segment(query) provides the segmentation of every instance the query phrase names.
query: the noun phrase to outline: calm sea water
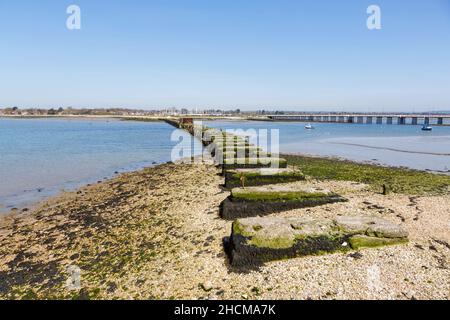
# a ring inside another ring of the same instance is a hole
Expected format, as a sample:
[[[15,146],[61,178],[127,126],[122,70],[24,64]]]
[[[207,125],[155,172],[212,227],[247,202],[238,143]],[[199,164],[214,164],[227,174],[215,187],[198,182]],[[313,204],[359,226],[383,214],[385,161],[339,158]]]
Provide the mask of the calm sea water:
[[[111,120],[11,119],[0,119],[0,212],[5,212],[14,207],[20,208],[25,207],[63,190],[72,190],[82,185],[111,177],[116,171],[120,172],[129,171],[173,160],[172,155],[173,147],[181,141],[172,141],[171,136],[174,132],[174,128],[162,122],[132,122]],[[280,136],[280,152],[298,153],[327,156],[336,156],[354,160],[375,162],[381,164],[444,172],[448,173],[450,166],[450,127],[434,127],[433,132],[422,132],[419,126],[338,124],[314,123],[315,130],[304,130],[304,123],[286,122],[266,122],[210,121],[203,124],[224,129],[278,129]],[[179,138],[185,142],[192,140],[187,133],[178,131]],[[194,140],[196,151],[201,150],[201,145]]]
[[[164,122],[135,122],[111,120],[98,120],[22,119],[18,120],[0,119],[0,212],[16,207],[21,208],[64,190],[71,190],[82,185],[95,182],[106,177],[111,177],[116,171],[123,172],[170,161],[172,148],[177,142],[170,139],[175,129]],[[188,134],[181,132],[186,139],[190,139]]]
[[[328,123],[312,123],[314,130],[304,130],[305,123],[295,122],[265,122],[253,121],[249,122],[233,121],[209,121],[203,123],[209,126],[225,129],[278,129],[280,138],[280,152],[339,157],[352,160],[369,162],[392,166],[402,166],[422,170],[430,170],[449,174],[450,170],[450,126],[435,126],[432,132],[422,131],[420,126],[402,125],[350,124]]]

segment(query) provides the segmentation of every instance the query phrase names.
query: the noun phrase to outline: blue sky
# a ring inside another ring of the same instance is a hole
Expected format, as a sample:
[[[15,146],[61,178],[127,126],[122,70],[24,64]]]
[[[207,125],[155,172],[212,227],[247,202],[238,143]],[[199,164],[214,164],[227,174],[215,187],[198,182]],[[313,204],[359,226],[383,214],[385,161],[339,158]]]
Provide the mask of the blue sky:
[[[152,0],[145,1],[93,0],[28,0],[1,0],[0,5],[0,106],[49,107],[115,107],[146,108],[178,107],[262,109],[307,110],[416,111],[423,110],[450,109],[450,0],[347,0],[343,1],[323,0]],[[379,5],[382,13],[382,30],[371,31],[366,28],[366,8],[373,3]],[[76,3],[81,9],[82,30],[70,31],[66,28],[66,7]]]

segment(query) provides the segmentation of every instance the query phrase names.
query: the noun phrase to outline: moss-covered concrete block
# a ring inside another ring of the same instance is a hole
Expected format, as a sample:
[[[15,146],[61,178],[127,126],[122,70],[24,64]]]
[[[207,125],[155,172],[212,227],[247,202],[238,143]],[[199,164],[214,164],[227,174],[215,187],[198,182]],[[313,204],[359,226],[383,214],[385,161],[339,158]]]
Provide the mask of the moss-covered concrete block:
[[[211,153],[217,154],[221,152],[225,153],[226,152],[235,152],[240,155],[245,156],[247,156],[251,153],[255,153],[262,152],[261,148],[253,146],[254,145],[244,144],[225,145],[221,145],[213,144],[215,145],[211,145]]]
[[[216,156],[217,160],[227,158],[233,159],[234,158],[244,158],[249,157],[247,158],[264,157],[269,157],[271,155],[261,150],[260,148],[252,146],[229,146],[222,148],[216,148],[210,152],[212,155]]]
[[[244,155],[248,154],[250,152],[256,152],[261,151],[261,148],[250,145],[234,145],[230,146],[220,147],[216,147],[216,150],[219,150],[224,152],[228,152],[232,151],[243,154]]]
[[[245,157],[247,158],[242,158],[224,159],[223,164],[223,170],[235,169],[244,168],[287,168],[287,162],[284,158],[270,157]]]
[[[244,149],[240,150],[233,150],[227,151],[222,153],[222,157],[220,152],[215,154],[216,156],[216,160],[218,161],[222,159],[227,159],[242,158],[242,156],[247,157],[255,158],[258,157],[267,158],[273,156],[270,154],[260,150],[253,150],[251,151],[247,149]]]
[[[336,219],[321,219],[292,217],[288,218],[273,217],[237,219],[233,224],[231,236],[226,243],[226,248],[229,255],[231,264],[236,267],[257,267],[267,261],[283,259],[309,255],[316,255],[340,251],[357,250],[361,248],[374,247],[404,243],[408,241],[408,234],[402,227],[380,218],[374,217],[367,217],[355,216],[353,217],[340,217]],[[355,228],[348,228],[349,221],[354,226],[359,225]]]
[[[221,203],[221,214],[224,219],[234,219],[238,218],[259,216],[284,211],[301,208],[318,206],[331,203],[348,201],[346,199],[334,193],[327,190],[292,186],[269,185],[267,186],[236,188],[232,189],[230,196]]]
[[[235,142],[247,142],[247,141],[244,137],[236,136],[238,135],[233,135],[229,134],[231,135],[218,135],[220,136],[215,135],[211,137],[211,140],[214,142],[234,143]]]
[[[205,145],[208,145],[212,143],[223,144],[227,144],[229,145],[239,143],[247,143],[247,140],[243,137],[231,134],[226,134],[222,132],[213,130],[213,131],[207,130],[209,131],[204,132],[203,135],[202,140]]]
[[[229,170],[225,172],[225,186],[228,188],[242,187],[242,179],[245,187],[258,186],[291,182],[300,181],[305,179],[305,177],[300,171],[293,168],[277,168],[273,169],[269,168],[259,168],[255,169],[241,169]]]
[[[211,145],[213,146],[218,150],[224,150],[230,148],[249,148],[251,147],[256,148],[255,146],[247,142],[243,141],[236,141],[234,142],[215,142]]]

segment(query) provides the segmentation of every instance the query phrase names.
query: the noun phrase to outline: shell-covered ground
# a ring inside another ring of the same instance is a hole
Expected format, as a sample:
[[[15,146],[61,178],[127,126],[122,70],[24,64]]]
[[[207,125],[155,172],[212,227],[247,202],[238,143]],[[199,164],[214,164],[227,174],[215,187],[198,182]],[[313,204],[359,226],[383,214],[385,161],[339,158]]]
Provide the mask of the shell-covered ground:
[[[122,174],[112,179],[48,200],[30,212],[10,215],[0,219],[0,298],[7,299],[71,299],[338,299],[450,299],[450,196],[411,196],[398,194],[380,195],[367,185],[345,181],[318,181],[310,179],[293,183],[332,190],[348,198],[348,202],[295,210],[277,214],[281,216],[303,216],[332,217],[352,214],[375,215],[403,225],[409,233],[410,242],[405,245],[363,250],[356,252],[304,257],[268,263],[258,270],[238,272],[230,267],[222,245],[223,238],[231,234],[231,222],[219,218],[219,205],[230,193],[220,186],[224,183],[217,168],[208,164],[167,164],[137,172]]]

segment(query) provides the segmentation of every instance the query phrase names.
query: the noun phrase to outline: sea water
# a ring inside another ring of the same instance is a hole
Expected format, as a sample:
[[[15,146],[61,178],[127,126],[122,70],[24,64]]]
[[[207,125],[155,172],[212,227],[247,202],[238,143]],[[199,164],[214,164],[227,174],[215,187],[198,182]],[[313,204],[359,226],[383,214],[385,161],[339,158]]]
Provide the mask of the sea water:
[[[46,197],[54,195],[63,190],[72,190],[80,186],[110,177],[116,172],[129,171],[172,161],[172,149],[180,141],[172,141],[173,127],[163,122],[144,122],[120,121],[111,119],[91,120],[61,119],[0,119],[0,212],[9,211],[13,207],[22,208]],[[190,137],[186,132],[178,132],[174,137],[183,136],[187,141]]]
[[[281,153],[301,154],[319,156],[335,157],[358,161],[375,163],[389,166],[406,167],[414,169],[433,171],[446,174],[450,173],[450,126],[435,126],[432,131],[422,131],[421,126],[403,125],[354,124],[336,123],[311,123],[314,129],[310,130],[305,129],[305,123],[299,122],[235,121],[207,121],[202,124],[212,127],[227,129],[240,129],[244,130],[255,129],[257,133],[262,129],[267,129],[270,136],[270,130],[278,130],[279,138],[279,148]]]

